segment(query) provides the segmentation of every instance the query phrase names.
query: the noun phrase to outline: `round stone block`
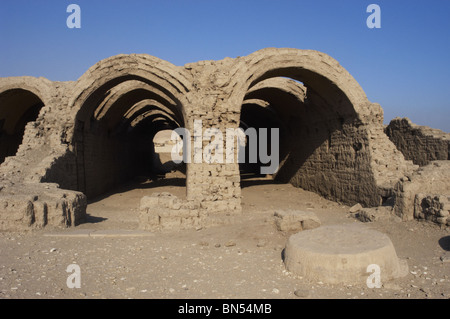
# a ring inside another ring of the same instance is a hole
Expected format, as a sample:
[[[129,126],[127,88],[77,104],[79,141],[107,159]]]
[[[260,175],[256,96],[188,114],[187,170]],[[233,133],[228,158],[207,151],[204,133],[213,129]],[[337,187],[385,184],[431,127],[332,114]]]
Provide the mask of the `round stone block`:
[[[387,235],[360,224],[349,224],[347,225],[338,225],[322,226],[318,228],[301,232],[293,235],[288,240],[284,254],[284,261],[288,271],[310,280],[333,284],[366,284],[369,276],[376,275],[373,269],[379,269],[381,283],[396,278],[404,276],[408,273],[408,267],[405,261],[399,259],[392,243]],[[373,263],[379,267],[373,268]]]

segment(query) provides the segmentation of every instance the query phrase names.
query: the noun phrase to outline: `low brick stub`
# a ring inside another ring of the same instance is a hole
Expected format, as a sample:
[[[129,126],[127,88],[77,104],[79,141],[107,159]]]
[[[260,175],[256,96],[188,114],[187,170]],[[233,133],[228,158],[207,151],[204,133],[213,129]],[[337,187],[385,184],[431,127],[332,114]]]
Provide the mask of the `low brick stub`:
[[[176,196],[166,192],[161,193],[155,193],[150,196],[145,196],[140,200],[139,228],[144,230],[155,231],[170,229],[187,229],[200,228],[217,224],[225,224],[230,219],[224,218],[217,218],[217,214],[220,216],[230,216],[232,211],[234,216],[237,211],[230,210],[222,201],[218,201],[216,205],[204,205],[191,201],[181,200]]]
[[[411,220],[415,218],[421,218],[420,211],[416,214],[416,201],[428,196],[434,197],[438,194],[450,194],[450,185],[448,182],[450,179],[450,161],[434,161],[428,165],[421,167],[411,175],[403,178],[395,185],[394,190],[395,197],[394,212],[396,215],[402,218],[402,220]],[[417,194],[433,194],[431,195],[419,195],[419,199],[415,199]],[[426,215],[436,215],[434,214],[426,213]],[[419,205],[423,205],[421,201]]]
[[[279,210],[274,213],[274,219],[276,227],[279,231],[294,232],[312,229],[319,227],[321,224],[320,220],[315,213],[311,212],[292,210],[285,211]]]
[[[450,195],[428,194],[418,193],[420,194],[416,194],[414,204],[414,218],[421,220],[425,220],[433,222],[443,226],[450,226]]]
[[[86,215],[87,200],[85,195],[81,193],[59,189],[55,184],[24,184],[18,189],[14,186],[1,189],[0,194],[0,230],[5,231],[19,231],[37,229],[50,226],[60,228],[64,228],[77,225],[85,221]]]
[[[141,229],[154,231],[155,230],[179,228],[177,229],[191,228],[200,225],[200,221],[203,216],[200,215],[199,205],[195,205],[190,202],[184,202],[175,196],[169,193],[155,193],[150,196],[144,196],[140,202],[140,206],[139,225]]]

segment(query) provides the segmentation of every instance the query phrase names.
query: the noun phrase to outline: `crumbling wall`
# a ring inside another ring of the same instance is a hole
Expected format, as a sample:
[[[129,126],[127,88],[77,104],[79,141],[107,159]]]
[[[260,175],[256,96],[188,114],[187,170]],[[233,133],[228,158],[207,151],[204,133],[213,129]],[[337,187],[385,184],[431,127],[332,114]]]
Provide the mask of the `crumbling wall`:
[[[351,204],[359,202],[367,206],[375,206],[379,205],[381,198],[378,193],[372,170],[369,165],[370,159],[368,134],[365,128],[357,128],[349,123],[344,123],[341,128],[330,131],[330,125],[313,126],[317,129],[302,132],[296,137],[301,145],[293,146],[286,163],[281,169],[281,174],[287,171],[286,165],[289,164],[290,168],[297,168],[290,181],[294,186],[318,193],[330,199]]]
[[[67,227],[77,225],[85,219],[86,213],[86,198],[84,194],[68,190],[60,189],[59,185],[50,183],[40,183],[48,170],[57,158],[67,150],[68,146],[63,142],[67,128],[65,102],[72,82],[52,82],[44,78],[22,77],[0,78],[0,91],[4,92],[19,89],[26,90],[38,96],[44,105],[35,121],[27,122],[22,138],[22,142],[14,156],[7,157],[0,167],[0,230],[21,230],[46,227]],[[4,104],[3,108],[11,108],[15,105]]]
[[[415,200],[417,194],[441,194],[443,195],[450,194],[450,161],[435,161],[425,166],[421,167],[416,171],[400,179],[400,181],[395,185],[394,192],[395,196],[394,213],[404,220],[412,220],[415,215]],[[415,216],[420,216],[418,212]]]
[[[424,166],[435,160],[450,160],[450,133],[446,133],[440,130],[414,124],[407,118],[394,118],[385,129],[385,132],[389,138],[403,154],[407,160],[412,160],[414,164]]]
[[[393,190],[395,183],[407,173],[417,168],[410,162],[405,161],[402,155],[386,137],[379,123],[370,123],[363,125],[352,123],[351,119],[341,124],[337,122],[321,123],[314,123],[312,117],[309,122],[313,124],[314,129],[309,134],[303,130],[304,136],[299,135],[295,137],[304,144],[294,149],[289,158],[295,163],[303,163],[290,181],[295,186],[318,193],[327,198],[351,205],[360,203],[367,207],[375,207],[383,204],[394,195]]]
[[[438,195],[430,194],[426,194],[420,193],[416,194],[414,204],[415,204],[414,211],[414,218],[421,220],[425,220],[433,222],[443,226],[450,226],[450,196],[437,194]]]
[[[66,138],[68,129],[75,125],[67,120],[67,100],[74,82],[52,82],[42,78],[21,77],[19,78],[8,78],[0,79],[0,89],[6,89],[14,87],[24,87],[40,95],[44,104],[36,120],[30,122],[26,125],[22,141],[15,155],[6,159],[0,166],[0,174],[4,179],[19,183],[28,182],[33,182],[38,183],[42,181],[46,173],[60,156],[64,156],[70,148]]]

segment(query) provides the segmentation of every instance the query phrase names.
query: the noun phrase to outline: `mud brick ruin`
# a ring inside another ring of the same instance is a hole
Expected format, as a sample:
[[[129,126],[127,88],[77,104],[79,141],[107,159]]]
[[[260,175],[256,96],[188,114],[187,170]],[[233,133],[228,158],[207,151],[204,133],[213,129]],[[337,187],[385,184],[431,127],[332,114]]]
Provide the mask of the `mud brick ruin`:
[[[155,155],[152,137],[161,130],[183,127],[192,130],[193,120],[202,120],[204,128],[280,128],[280,168],[273,178],[319,194],[328,199],[351,205],[358,203],[365,207],[392,205],[392,213],[405,220],[420,218],[449,226],[448,197],[450,193],[449,134],[417,126],[404,119],[397,119],[385,128],[383,124],[383,111],[380,105],[369,101],[360,85],[336,60],[323,53],[307,50],[266,48],[244,57],[229,58],[219,61],[202,61],[179,67],[150,55],[119,55],[98,62],[75,82],[53,82],[44,78],[24,77],[0,78],[0,230],[18,230],[56,226],[66,227],[81,224],[86,216],[87,199],[102,195],[134,177],[152,175],[152,159]],[[186,168],[186,200],[177,199],[169,194],[158,194],[141,202],[141,226],[145,229],[153,229],[166,225],[173,227],[191,227],[241,213],[241,172],[255,169],[237,164],[190,163]]]

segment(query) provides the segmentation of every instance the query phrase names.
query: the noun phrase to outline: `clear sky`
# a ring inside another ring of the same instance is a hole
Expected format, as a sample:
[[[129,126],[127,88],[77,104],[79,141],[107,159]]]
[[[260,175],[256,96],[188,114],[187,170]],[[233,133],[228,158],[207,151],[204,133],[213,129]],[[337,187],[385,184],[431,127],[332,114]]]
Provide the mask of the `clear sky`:
[[[415,123],[441,129],[450,133],[450,0],[368,0],[228,0],[224,1],[212,0],[111,0],[0,0],[0,77],[29,75],[57,81],[76,80],[90,67],[102,59],[121,53],[146,53],[179,65],[204,60],[243,56],[266,47],[287,47],[318,50],[328,54],[340,62],[358,81],[371,101],[381,104],[385,112],[385,124],[396,116],[408,117]],[[373,2],[381,7],[381,29],[369,29],[366,24],[367,6]],[[65,23],[69,14],[65,11],[71,2],[81,7],[81,29],[69,29]]]

